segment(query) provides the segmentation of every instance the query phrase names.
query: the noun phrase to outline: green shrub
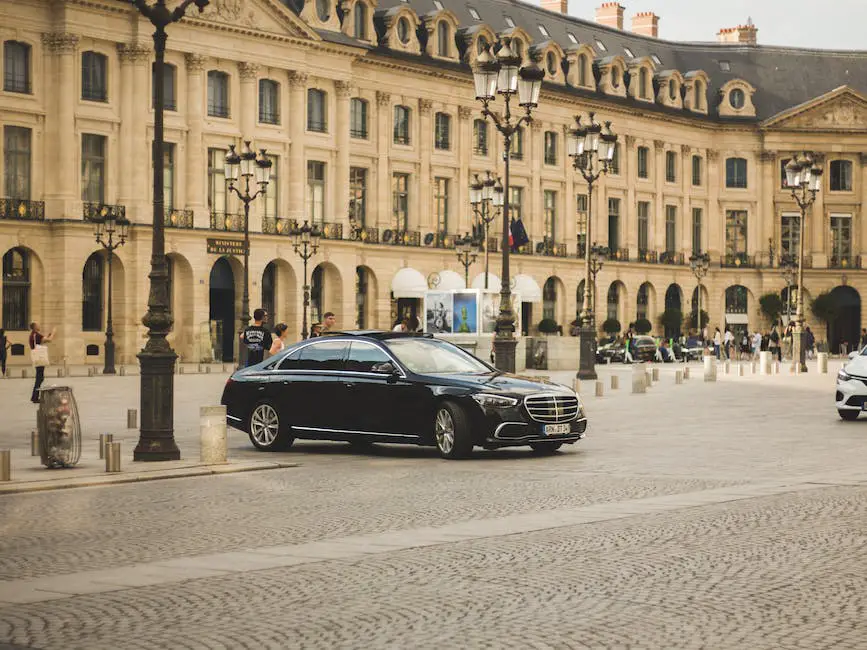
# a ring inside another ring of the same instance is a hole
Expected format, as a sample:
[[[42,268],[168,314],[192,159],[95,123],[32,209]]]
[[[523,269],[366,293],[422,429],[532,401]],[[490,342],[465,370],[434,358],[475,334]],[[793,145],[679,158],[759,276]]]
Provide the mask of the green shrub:
[[[545,318],[539,322],[538,327],[539,332],[547,334],[551,334],[559,332],[559,327],[556,321],[549,318]]]
[[[644,318],[638,318],[633,325],[635,332],[641,335],[648,334],[652,329],[652,323],[648,319]]]
[[[611,318],[605,321],[602,325],[603,331],[610,335],[616,334],[620,332],[622,328],[621,323],[617,319]]]

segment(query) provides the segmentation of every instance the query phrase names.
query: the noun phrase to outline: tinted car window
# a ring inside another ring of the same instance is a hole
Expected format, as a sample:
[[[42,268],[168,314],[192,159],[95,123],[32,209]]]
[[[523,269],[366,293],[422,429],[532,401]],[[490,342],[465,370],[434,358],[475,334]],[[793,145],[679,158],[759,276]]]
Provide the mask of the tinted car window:
[[[478,374],[489,373],[492,369],[476,358],[454,345],[437,339],[407,338],[403,339],[393,339],[388,342],[388,346],[392,353],[410,370],[415,373],[474,373]]]
[[[300,368],[300,362],[299,360],[301,351],[300,349],[292,352],[285,356],[279,365],[279,370],[296,370]]]
[[[285,370],[313,370],[317,371],[328,370],[343,370],[343,361],[348,343],[344,341],[328,341],[311,344],[289,354],[281,364],[280,369]]]
[[[346,364],[346,370],[358,372],[373,372],[374,365],[382,363],[390,362],[391,360],[385,352],[372,344],[352,342]]]

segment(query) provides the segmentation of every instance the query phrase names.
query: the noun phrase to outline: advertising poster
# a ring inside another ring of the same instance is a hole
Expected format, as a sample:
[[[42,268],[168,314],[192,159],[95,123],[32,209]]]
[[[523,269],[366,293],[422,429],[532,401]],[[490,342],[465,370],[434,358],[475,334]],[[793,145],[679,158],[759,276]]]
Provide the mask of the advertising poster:
[[[457,334],[478,334],[478,319],[477,292],[457,292],[454,294],[453,315],[453,326],[452,333]]]
[[[494,334],[496,330],[496,321],[499,314],[500,302],[500,293],[483,293],[481,296],[481,333],[490,334]],[[519,337],[521,334],[521,301],[519,295],[512,293],[513,312],[515,319],[515,336]]]
[[[453,294],[446,292],[427,292],[425,299],[425,332],[435,334],[452,333],[452,328],[454,309]]]

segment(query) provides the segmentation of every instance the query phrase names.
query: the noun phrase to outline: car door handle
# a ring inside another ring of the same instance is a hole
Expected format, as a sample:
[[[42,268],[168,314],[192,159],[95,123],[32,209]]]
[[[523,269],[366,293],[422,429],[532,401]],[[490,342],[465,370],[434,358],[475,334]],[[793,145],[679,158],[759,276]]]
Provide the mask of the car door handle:
[[[347,388],[355,388],[356,386],[356,384],[352,382],[344,382],[343,385]]]

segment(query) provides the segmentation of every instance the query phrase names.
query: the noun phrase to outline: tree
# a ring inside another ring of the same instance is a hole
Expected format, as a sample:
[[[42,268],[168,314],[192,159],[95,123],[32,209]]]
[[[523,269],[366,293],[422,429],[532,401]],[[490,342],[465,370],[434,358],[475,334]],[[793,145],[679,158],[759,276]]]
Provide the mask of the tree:
[[[811,302],[810,306],[812,315],[818,320],[824,324],[826,328],[826,338],[830,338],[829,328],[834,323],[838,316],[836,301],[827,291],[816,296]]]
[[[696,324],[697,317],[694,309],[689,315],[686,320],[686,325],[688,329],[697,329]],[[709,315],[705,310],[701,310],[701,327],[703,328],[708,325],[709,321]]]
[[[660,323],[666,332],[671,332],[676,334],[680,334],[683,324],[683,313],[681,310],[673,308],[669,308],[662,313],[659,318]]]
[[[644,318],[640,318],[635,321],[634,325],[634,329],[638,334],[643,335],[648,334],[652,329],[652,323],[648,319]]]
[[[621,324],[618,320],[613,318],[610,318],[603,322],[602,328],[605,333],[611,336],[616,334],[620,332],[622,328]]]
[[[768,293],[760,297],[759,302],[761,311],[771,325],[778,323],[780,317],[784,310],[785,306],[782,299],[778,293]]]

